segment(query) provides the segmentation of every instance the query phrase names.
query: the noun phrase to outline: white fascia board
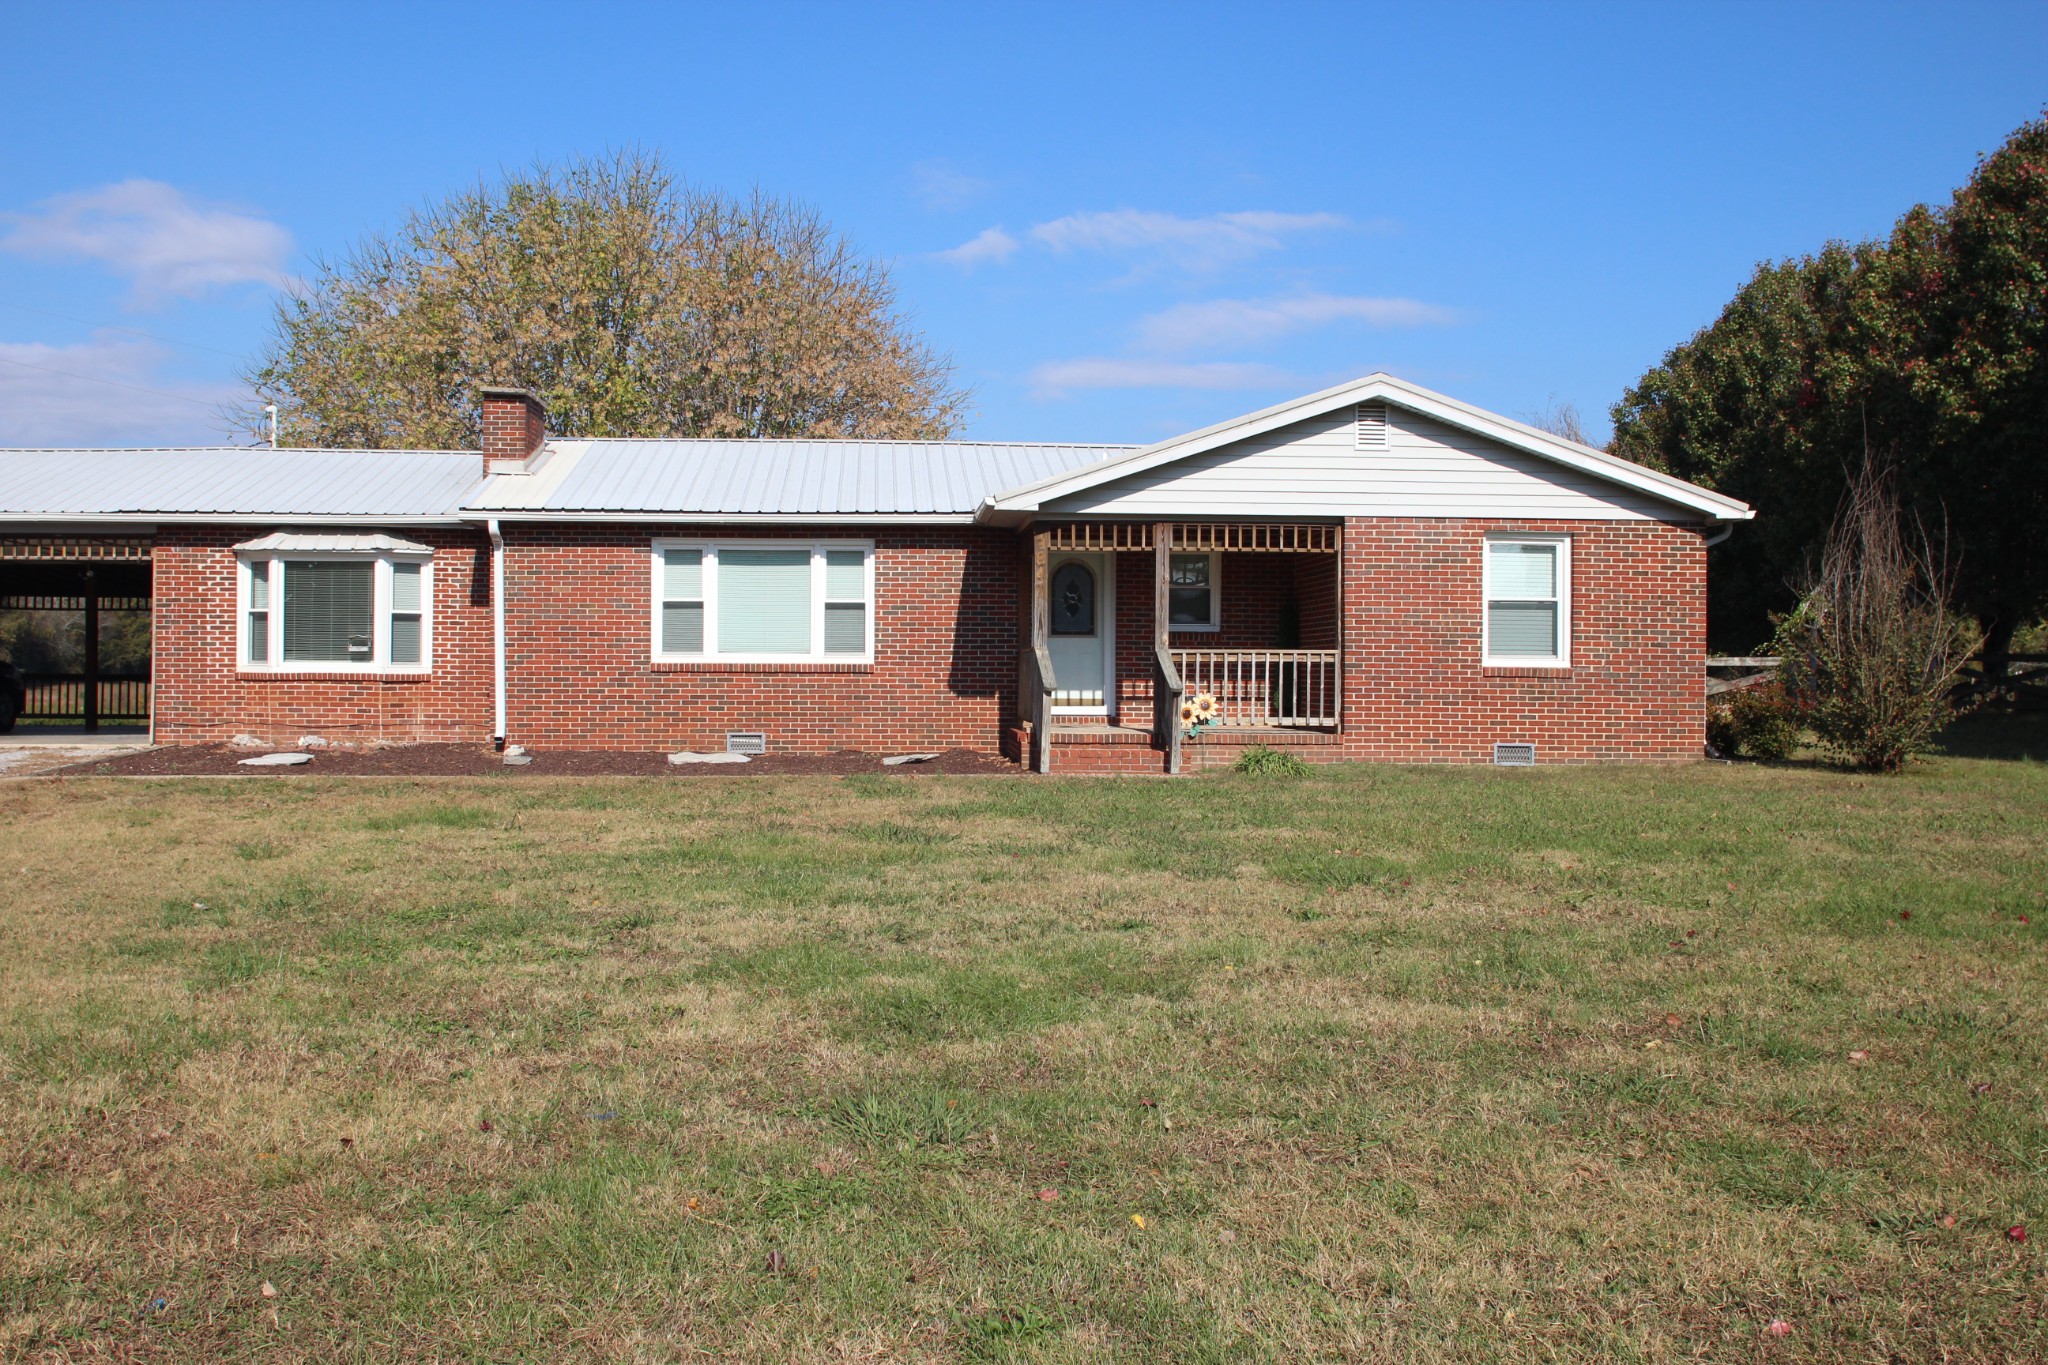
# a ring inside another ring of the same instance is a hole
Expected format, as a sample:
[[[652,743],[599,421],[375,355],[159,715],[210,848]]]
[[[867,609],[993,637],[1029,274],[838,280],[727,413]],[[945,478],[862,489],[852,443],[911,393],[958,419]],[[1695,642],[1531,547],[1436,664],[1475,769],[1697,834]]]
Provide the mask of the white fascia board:
[[[180,512],[65,514],[33,514],[0,512],[0,523],[30,527],[61,526],[79,528],[98,526],[117,527],[125,531],[160,525],[188,525],[275,526],[283,522],[296,526],[374,527],[409,526],[462,528],[468,519],[460,515],[307,514],[298,512],[234,513]]]
[[[1376,374],[1149,446],[1137,452],[1001,493],[984,503],[977,516],[983,520],[1005,525],[1005,513],[1032,514],[1052,500],[1266,433],[1347,405],[1383,400],[1503,444],[1695,511],[1714,521],[1750,520],[1755,514],[1746,504],[1597,450],[1571,442],[1382,373]]]
[[[885,527],[895,525],[975,525],[976,515],[965,513],[830,514],[742,514],[666,509],[627,511],[505,511],[483,508],[469,509],[464,519],[475,524],[491,518],[504,523],[631,523],[636,524],[842,526]]]

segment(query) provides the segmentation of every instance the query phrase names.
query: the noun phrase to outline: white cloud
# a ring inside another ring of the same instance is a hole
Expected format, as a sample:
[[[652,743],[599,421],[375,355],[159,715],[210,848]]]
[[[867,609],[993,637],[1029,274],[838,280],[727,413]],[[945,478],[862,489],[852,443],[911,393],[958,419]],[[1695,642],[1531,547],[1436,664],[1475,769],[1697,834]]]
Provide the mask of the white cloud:
[[[0,343],[0,446],[107,445],[202,443],[217,444],[228,440],[216,409],[242,395],[230,384],[190,385],[159,375],[166,352],[149,341],[112,338],[103,333],[86,342],[69,345]]]
[[[1171,362],[1109,357],[1098,357],[1049,362],[1035,367],[1030,376],[1034,396],[1053,399],[1077,389],[1177,388],[1208,390],[1233,390],[1277,387],[1298,383],[1297,377],[1270,365],[1245,362]]]
[[[966,243],[936,254],[939,259],[963,266],[971,266],[986,262],[1000,262],[1005,260],[1020,247],[1019,241],[999,225],[987,229]]]
[[[912,165],[910,172],[914,195],[928,208],[941,211],[957,210],[985,196],[991,187],[987,181],[959,172],[943,159],[931,159]]]
[[[1377,327],[1412,327],[1448,325],[1458,320],[1453,310],[1411,299],[1310,294],[1268,299],[1220,299],[1179,305],[1142,318],[1137,325],[1138,343],[1149,350],[1169,352],[1195,350],[1218,344],[1247,345],[1270,340],[1290,333],[1342,321],[1354,321]]]
[[[1148,255],[1193,273],[1209,272],[1261,253],[1281,249],[1288,234],[1348,227],[1350,220],[1335,213],[1230,212],[1195,218],[1161,212],[1125,209],[1074,214],[1034,225],[1026,234],[1030,242],[1055,253],[1094,252]],[[998,225],[940,257],[964,264],[1005,260],[1024,243]]]
[[[1057,252],[1086,251],[1156,252],[1183,269],[1205,272],[1257,254],[1281,248],[1286,234],[1340,228],[1348,221],[1340,215],[1329,213],[1294,214],[1265,211],[1232,212],[1192,219],[1168,213],[1124,209],[1071,215],[1033,226],[1031,238]]]
[[[294,246],[290,232],[269,220],[224,206],[200,201],[161,181],[133,179],[45,200],[34,212],[0,215],[8,230],[0,239],[0,248],[43,259],[73,257],[96,261],[131,283],[131,304],[148,308],[177,297],[194,298],[210,290],[248,283],[279,288],[290,281],[284,268]]]

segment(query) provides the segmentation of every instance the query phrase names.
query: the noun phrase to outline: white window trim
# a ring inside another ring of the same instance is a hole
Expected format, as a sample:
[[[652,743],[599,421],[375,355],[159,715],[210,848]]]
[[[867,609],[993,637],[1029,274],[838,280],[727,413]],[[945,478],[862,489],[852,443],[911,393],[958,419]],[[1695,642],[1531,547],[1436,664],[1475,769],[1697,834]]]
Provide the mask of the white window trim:
[[[835,539],[810,541],[792,538],[662,538],[652,541],[650,556],[651,601],[649,646],[652,661],[666,663],[815,665],[820,664],[873,665],[878,624],[875,543],[870,540]],[[810,551],[810,650],[804,654],[722,653],[717,650],[718,603],[717,564],[720,549],[802,549]],[[703,650],[693,653],[665,652],[662,647],[662,625],[664,552],[685,549],[702,553]],[[861,653],[824,653],[824,636],[828,551],[860,551],[863,556],[863,587],[865,595],[865,641]]]
[[[235,638],[237,669],[244,672],[321,673],[343,676],[428,674],[432,671],[434,628],[434,569],[432,553],[336,551],[278,551],[238,553]],[[369,663],[329,661],[284,661],[284,586],[287,576],[286,561],[369,562],[373,564],[372,653]],[[397,664],[391,662],[392,566],[400,562],[420,564],[420,662]],[[259,562],[270,566],[266,661],[257,662],[250,658],[249,616],[252,610],[252,566]]]
[[[1571,566],[1571,537],[1560,534],[1510,533],[1486,536],[1482,550],[1482,597],[1481,601],[1482,649],[1482,667],[1517,668],[1569,668],[1571,664],[1572,577]],[[1522,655],[1494,656],[1490,635],[1490,606],[1495,601],[1555,601],[1558,609],[1557,654],[1550,656]],[[1493,546],[1506,544],[1550,545],[1557,549],[1557,582],[1555,599],[1495,597],[1492,588]]]
[[[1209,562],[1210,620],[1205,624],[1189,624],[1169,623],[1169,631],[1174,634],[1187,633],[1215,633],[1221,630],[1221,601],[1222,595],[1221,568],[1223,556],[1216,552],[1170,551],[1171,556],[1202,554]]]

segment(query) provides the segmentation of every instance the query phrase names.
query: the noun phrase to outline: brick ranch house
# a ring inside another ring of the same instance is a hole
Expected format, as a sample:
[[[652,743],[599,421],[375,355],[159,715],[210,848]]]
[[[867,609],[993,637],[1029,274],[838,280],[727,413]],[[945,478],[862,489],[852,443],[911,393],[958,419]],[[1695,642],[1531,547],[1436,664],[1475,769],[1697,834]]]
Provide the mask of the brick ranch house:
[[[540,401],[521,390],[485,389],[483,452],[255,449],[0,452],[0,604],[48,597],[53,576],[127,573],[153,611],[153,739],[174,744],[257,737],[521,743],[532,749],[722,749],[731,735],[762,735],[770,751],[1004,749],[1042,771],[1173,771],[1227,761],[1249,743],[1284,746],[1306,758],[1478,763],[1696,760],[1703,746],[1705,547],[1754,514],[1744,504],[1382,374],[1148,446],[840,440],[588,439],[549,435]],[[1218,699],[1219,723],[1184,741],[1179,707],[1204,692]]]

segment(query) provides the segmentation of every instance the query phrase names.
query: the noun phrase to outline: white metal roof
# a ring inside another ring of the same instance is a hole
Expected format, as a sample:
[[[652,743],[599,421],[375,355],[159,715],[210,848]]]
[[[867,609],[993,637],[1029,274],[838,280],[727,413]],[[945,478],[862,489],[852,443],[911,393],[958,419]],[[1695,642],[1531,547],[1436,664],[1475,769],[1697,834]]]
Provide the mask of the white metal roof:
[[[235,545],[235,551],[252,554],[274,552],[329,553],[373,553],[415,555],[432,555],[433,546],[380,533],[327,532],[277,532]]]
[[[506,515],[700,515],[708,517],[938,517],[966,520],[990,494],[1124,456],[1139,448],[1127,445],[811,439],[594,439],[552,441],[527,474],[494,473],[471,505],[476,512]]]
[[[395,450],[339,450],[209,447],[137,450],[126,449],[0,450],[0,519],[135,521],[194,518],[327,520],[452,521],[482,476],[478,453]]]
[[[1412,410],[1445,423],[1698,513],[1713,521],[1751,520],[1755,514],[1747,504],[1594,448],[1577,443],[1382,373],[1376,374],[1133,451],[1089,469],[1060,473],[989,496],[981,511],[982,519],[1008,523],[1023,520],[1052,500],[1239,441],[1352,403],[1381,401]]]

